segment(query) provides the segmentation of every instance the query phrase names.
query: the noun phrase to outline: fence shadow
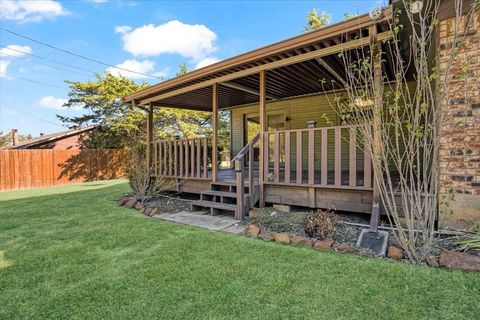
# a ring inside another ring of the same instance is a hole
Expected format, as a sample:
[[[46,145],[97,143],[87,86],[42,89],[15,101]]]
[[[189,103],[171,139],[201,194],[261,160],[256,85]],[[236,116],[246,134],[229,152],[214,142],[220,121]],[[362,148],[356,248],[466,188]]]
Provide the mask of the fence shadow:
[[[70,181],[91,181],[116,179],[124,177],[124,161],[126,154],[126,150],[100,149],[83,149],[77,154],[72,155],[59,165],[61,172],[58,179],[66,178]]]

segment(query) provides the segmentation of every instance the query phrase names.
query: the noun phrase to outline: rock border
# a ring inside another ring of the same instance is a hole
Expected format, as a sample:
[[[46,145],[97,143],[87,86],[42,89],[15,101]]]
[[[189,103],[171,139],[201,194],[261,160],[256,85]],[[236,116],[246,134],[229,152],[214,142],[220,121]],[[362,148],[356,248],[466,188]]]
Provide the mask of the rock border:
[[[369,252],[359,247],[343,243],[336,243],[336,241],[331,239],[320,240],[311,238],[298,234],[292,234],[285,232],[274,232],[267,229],[263,229],[254,224],[248,224],[243,235],[254,238],[258,238],[264,241],[273,241],[287,245],[309,247],[317,250],[373,256],[372,252]],[[439,256],[432,256],[427,258],[427,265],[433,267],[439,267],[467,271],[480,272],[480,256],[472,255],[467,253],[445,250],[440,252]],[[118,206],[135,209],[145,216],[152,217],[160,213],[159,209],[155,207],[147,207],[136,197],[126,196],[117,201]],[[405,254],[403,250],[394,245],[390,245],[387,250],[386,258],[397,261],[405,259]]]
[[[261,239],[265,241],[274,241],[282,244],[307,247],[323,251],[347,253],[374,257],[373,253],[356,246],[343,243],[337,243],[332,239],[319,240],[311,238],[298,234],[292,234],[285,232],[275,232],[261,228],[257,225],[253,224],[248,224],[244,234],[249,237]],[[473,255],[466,253],[451,251],[441,251],[439,256],[432,256],[427,259],[427,265],[431,267],[442,267],[467,271],[471,271],[480,272],[480,256]],[[406,258],[404,250],[391,244],[388,248],[386,259],[397,261],[402,260]]]
[[[158,209],[159,208],[145,206],[143,202],[139,199],[135,197],[132,197],[126,196],[117,201],[118,206],[123,206],[127,208],[134,209],[138,211],[142,214],[146,216],[152,217],[160,213]]]

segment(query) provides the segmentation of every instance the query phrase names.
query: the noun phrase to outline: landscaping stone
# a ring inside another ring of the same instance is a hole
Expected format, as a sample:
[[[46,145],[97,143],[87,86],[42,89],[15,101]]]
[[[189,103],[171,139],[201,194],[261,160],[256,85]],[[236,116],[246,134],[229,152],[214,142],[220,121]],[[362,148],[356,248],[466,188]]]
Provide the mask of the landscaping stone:
[[[152,208],[151,213],[150,211],[150,216],[153,216],[159,213],[158,210],[158,208]]]
[[[274,233],[270,231],[263,229],[262,229],[259,234],[258,237],[266,241],[273,241],[274,239]]]
[[[332,250],[332,247],[335,242],[335,240],[317,240],[314,244],[314,248],[316,249],[329,251]]]
[[[273,209],[276,211],[284,213],[290,213],[291,209],[292,208],[288,205],[280,204],[273,204]]]
[[[440,253],[439,264],[440,266],[455,269],[459,269],[463,270],[480,272],[480,257],[472,255],[465,253],[450,251],[443,251]]]
[[[389,259],[399,260],[403,258],[404,252],[402,249],[395,246],[391,246],[388,248],[388,252],[387,254]]]
[[[257,238],[260,232],[260,228],[257,226],[253,224],[249,224],[251,225],[248,225],[246,233],[247,236]]]
[[[125,197],[121,199],[117,202],[118,206],[123,206],[132,198],[128,197]]]
[[[281,243],[290,244],[290,237],[288,233],[286,232],[276,232],[275,234],[274,232],[274,237],[275,241]]]
[[[358,248],[347,244],[340,244],[335,247],[335,251],[343,253],[356,253],[360,250]]]
[[[309,238],[304,237],[299,235],[295,235],[291,237],[291,243],[295,245],[312,246],[312,240]]]
[[[129,198],[131,199],[127,201],[124,206],[128,208],[134,208],[137,202],[137,200],[133,198]]]
[[[143,213],[148,216],[150,216],[151,212],[153,209],[152,207],[147,207],[144,211]]]
[[[254,208],[249,211],[249,218],[256,218],[268,215],[268,212],[264,211],[266,210]]]
[[[144,210],[144,206],[143,204],[139,202],[140,203],[136,203],[135,205],[135,209],[139,210],[140,212],[143,208]]]
[[[434,256],[430,256],[428,257],[427,257],[426,261],[429,266],[434,267],[439,267],[439,264],[438,257]]]

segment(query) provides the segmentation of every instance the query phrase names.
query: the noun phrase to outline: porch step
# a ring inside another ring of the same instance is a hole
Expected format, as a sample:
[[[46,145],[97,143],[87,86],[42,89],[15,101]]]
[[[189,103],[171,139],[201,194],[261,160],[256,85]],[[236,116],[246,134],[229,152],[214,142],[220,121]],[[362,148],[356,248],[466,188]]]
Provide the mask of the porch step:
[[[234,213],[236,212],[237,206],[234,204],[229,204],[223,203],[204,200],[196,200],[198,201],[193,201],[191,204],[191,210],[194,211],[200,211],[204,209],[205,208],[210,208],[211,210],[211,214],[214,215],[220,213],[219,210],[230,211]]]
[[[217,196],[231,198],[237,199],[237,194],[234,192],[221,191],[213,190],[202,191],[202,195]]]

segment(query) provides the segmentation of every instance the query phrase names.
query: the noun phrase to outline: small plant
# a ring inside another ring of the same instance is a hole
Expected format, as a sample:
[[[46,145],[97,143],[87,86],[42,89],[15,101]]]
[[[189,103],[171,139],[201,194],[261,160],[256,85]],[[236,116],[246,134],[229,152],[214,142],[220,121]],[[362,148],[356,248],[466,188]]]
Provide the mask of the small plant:
[[[464,235],[458,236],[453,239],[453,243],[459,246],[458,250],[463,251],[480,252],[480,219],[474,223],[470,227],[466,229]]]
[[[321,240],[332,237],[336,233],[337,227],[339,222],[337,217],[332,209],[325,210],[327,211],[320,210],[308,213],[306,217],[305,226],[305,231],[308,236],[317,238]]]
[[[146,147],[145,145],[141,144],[130,149],[127,156],[125,164],[125,170],[131,187],[135,196],[141,199],[142,201],[149,197],[162,192],[170,188],[173,184],[168,182],[164,177],[152,177],[153,172],[152,168],[147,168]]]

